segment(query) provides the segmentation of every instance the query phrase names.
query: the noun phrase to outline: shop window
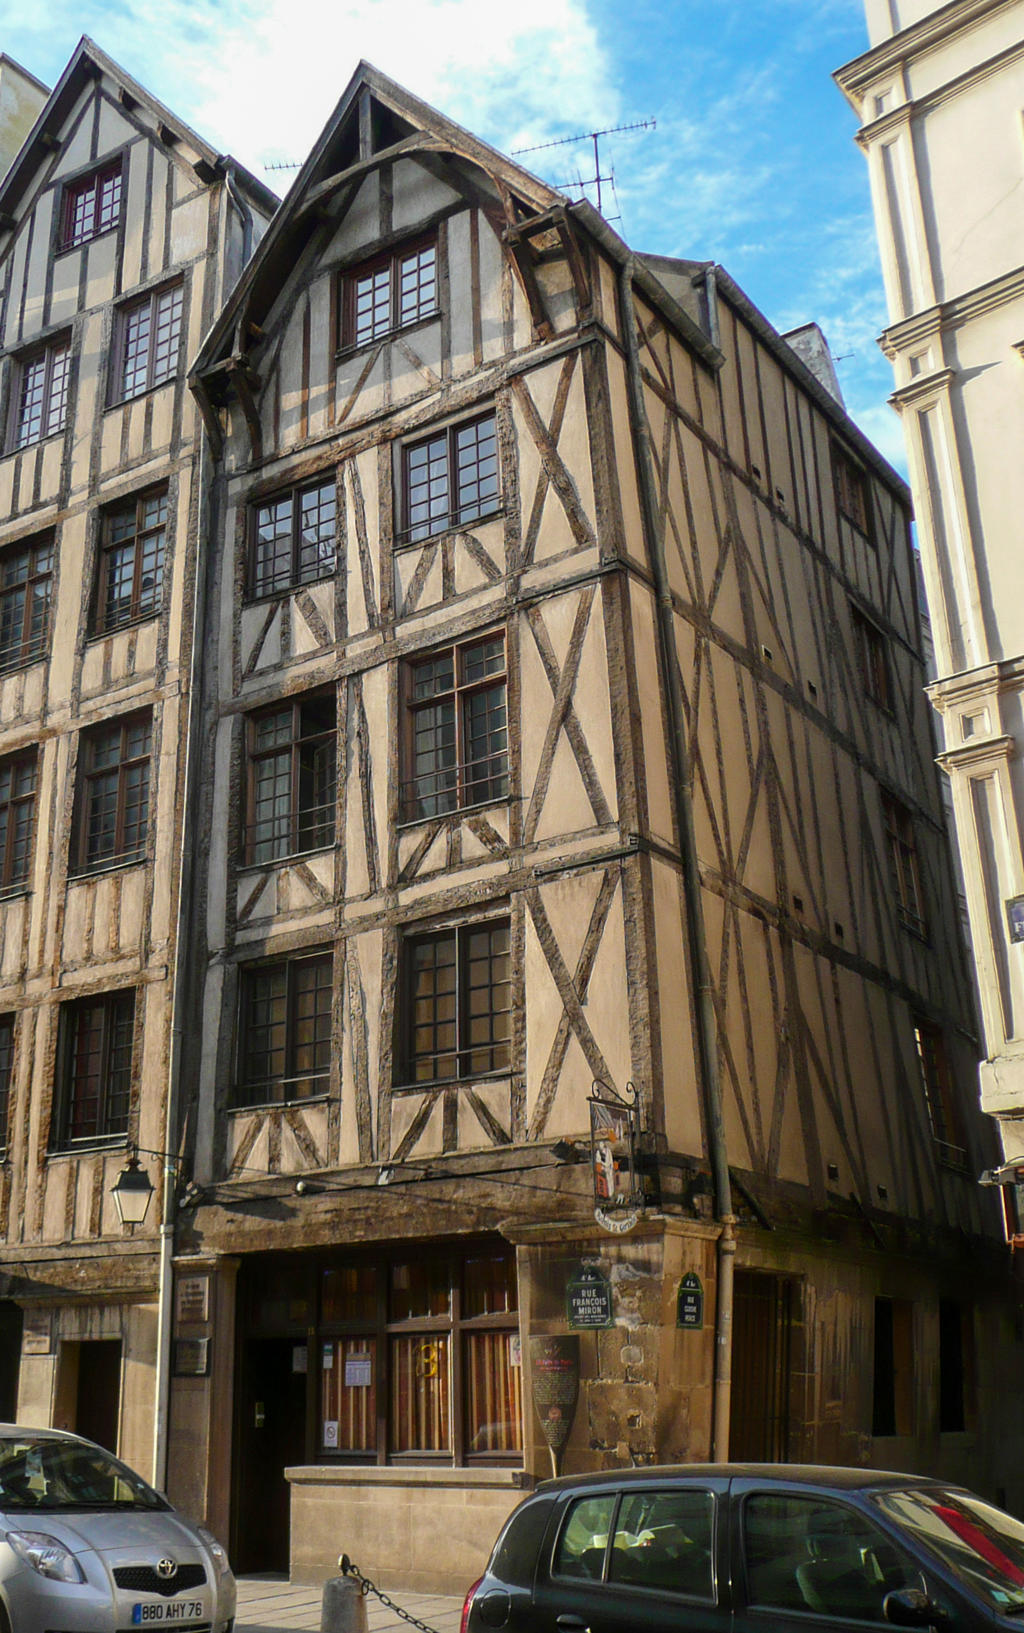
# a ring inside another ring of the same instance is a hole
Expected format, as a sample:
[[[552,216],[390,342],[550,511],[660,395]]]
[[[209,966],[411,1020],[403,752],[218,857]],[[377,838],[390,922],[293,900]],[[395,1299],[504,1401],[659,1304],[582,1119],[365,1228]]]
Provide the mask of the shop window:
[[[60,211],[59,249],[63,251],[83,244],[117,226],[120,219],[123,179],[122,162],[120,158],[113,163],[108,163],[76,181],[65,186]]]
[[[474,419],[455,424],[422,439],[404,445],[402,452],[404,524],[399,536],[399,543],[415,543],[449,529],[467,526],[497,512],[501,506],[495,413],[491,411]]]
[[[942,1030],[920,1017],[914,1017],[914,1035],[922,1090],[938,1158],[946,1165],[966,1171],[970,1162],[964,1145],[960,1112],[957,1104]]]
[[[53,1149],[68,1149],[80,1142],[101,1140],[126,1135],[128,1128],[136,993],[131,989],[61,1005],[60,1023],[59,1076]]]
[[[36,804],[37,754],[33,751],[0,758],[0,896],[18,892],[26,888],[30,869]]]
[[[46,655],[49,641],[54,542],[52,533],[47,533],[11,546],[0,552],[0,672],[22,667]]]
[[[504,634],[499,632],[436,651],[407,663],[403,676],[405,703],[403,748],[407,770],[400,801],[403,820],[419,820],[508,797],[507,683]]]
[[[253,966],[241,971],[239,1018],[239,1074],[233,1102],[238,1106],[293,1102],[324,1094],[329,1089],[331,1056],[332,954],[325,953]]]
[[[167,489],[162,488],[135,497],[106,510],[103,514],[95,627],[96,634],[103,634],[158,614],[161,604],[168,510]]]
[[[356,347],[378,340],[436,314],[438,309],[438,275],[436,238],[432,237],[381,255],[344,274],[342,281],[342,347]]]
[[[82,732],[79,756],[79,779],[72,870],[77,875],[110,866],[144,859],[149,819],[150,760],[152,739],[152,716],[147,712]]]
[[[884,710],[891,712],[893,705],[887,640],[880,629],[856,607],[851,604],[851,616],[856,646],[858,666],[865,695]]]
[[[881,796],[885,836],[893,894],[898,917],[905,927],[924,937],[927,929],[914,819],[909,809],[894,796],[883,790]]]
[[[874,1300],[874,1348],[872,1434],[876,1436],[908,1435],[913,1433],[913,1390],[914,1368],[913,1339],[913,1306],[909,1301],[878,1297]]]
[[[247,863],[264,863],[287,856],[333,845],[335,836],[336,705],[334,693],[294,700],[254,715],[247,721],[248,755],[247,821],[244,851]]]
[[[511,1020],[510,927],[507,917],[499,920],[457,926],[406,938],[403,948],[403,1009],[405,1078],[408,1083],[458,1081],[509,1069],[510,1060]]]
[[[15,1016],[12,1014],[0,1015],[0,1152],[6,1152],[9,1138],[9,1127],[14,1054]]]
[[[10,448],[20,448],[53,436],[64,429],[67,417],[71,350],[69,337],[65,334],[23,354],[14,368],[13,410],[9,438]]]
[[[178,373],[181,329],[184,298],[183,285],[179,282],[133,301],[121,310],[118,331],[116,383],[113,393],[113,401],[130,400],[171,379]]]
[[[322,579],[334,574],[336,561],[336,490],[333,475],[330,481],[283,491],[253,507],[249,573],[249,595],[254,598],[277,592]]]
[[[869,478],[863,467],[841,445],[833,444],[833,468],[836,499],[840,513],[873,543],[871,524],[871,495]]]

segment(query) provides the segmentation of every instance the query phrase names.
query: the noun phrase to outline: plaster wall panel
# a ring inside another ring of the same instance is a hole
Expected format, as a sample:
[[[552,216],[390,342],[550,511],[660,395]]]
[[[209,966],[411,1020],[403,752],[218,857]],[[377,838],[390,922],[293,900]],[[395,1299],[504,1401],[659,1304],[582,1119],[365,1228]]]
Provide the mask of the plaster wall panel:
[[[144,281],[147,249],[147,194],[149,183],[149,167],[147,161],[150,150],[148,142],[140,141],[129,149],[123,183],[124,194],[123,207],[123,250],[121,270],[121,291],[128,292]]]
[[[159,1481],[160,1473],[154,1466],[152,1438],[147,1429],[153,1408],[153,1378],[157,1357],[158,1305],[149,1302],[129,1305],[125,1310],[122,1364],[121,1416],[122,1431],[118,1446],[119,1456],[150,1479]]]
[[[644,750],[644,771],[650,830],[660,842],[672,845],[674,841],[673,805],[669,786],[663,721],[659,705],[660,689],[657,628],[654,608],[649,597],[636,587],[631,599],[635,683],[639,704]],[[687,672],[684,643],[679,649],[683,674]],[[686,631],[680,631],[676,641],[689,639]]]
[[[15,512],[14,493],[15,472],[17,467],[17,461],[12,457],[0,461],[0,505],[2,505],[4,514],[13,516]]]
[[[504,325],[502,289],[506,263],[501,245],[489,221],[482,214],[477,213],[480,261],[480,315],[482,352],[484,361],[490,364],[504,353]]]
[[[1020,8],[1016,3],[993,8],[987,17],[972,19],[969,29],[952,30],[936,49],[908,52],[905,57],[908,96],[914,100],[933,97],[973,71],[981,71],[980,86],[974,83],[959,93],[967,97],[988,91],[994,111],[999,106],[1001,93],[1005,84],[1020,83]],[[984,69],[1005,52],[1011,58],[1005,72],[994,76]],[[910,21],[917,22],[937,8],[916,0]],[[900,21],[903,28],[910,24]]]
[[[344,991],[345,1007],[342,1026],[342,1076],[339,1163],[343,1165],[380,1156],[377,1144],[377,1120],[378,1066],[382,1053],[382,1030],[387,1003],[384,981],[384,962],[389,950],[381,931],[372,928],[350,937],[344,942],[345,976]]]
[[[86,279],[85,305],[94,308],[112,300],[117,292],[118,244],[117,233],[109,232],[94,239],[85,250],[87,270]]]
[[[8,899],[0,907],[0,983],[12,987],[24,974],[24,939],[31,903],[27,895]]]
[[[95,93],[90,89],[82,93],[64,127],[69,133],[52,174],[60,177],[71,176],[89,166],[92,155],[93,109],[92,104]]]
[[[40,447],[39,497],[42,502],[56,502],[60,498],[64,449],[64,436],[47,439]]]
[[[318,278],[310,288],[310,376],[307,411],[310,436],[324,436],[329,429],[328,413],[332,400],[332,387],[329,365],[337,339],[332,330],[331,297],[331,278]]]
[[[479,321],[479,302],[483,291],[475,291],[472,286],[472,263],[471,230],[475,228],[479,241],[480,219],[474,211],[464,211],[448,219],[447,227],[447,247],[451,296],[449,322],[451,369],[456,378],[470,371],[474,365],[474,323]]]
[[[26,330],[22,323],[22,304],[24,296],[30,245],[30,232],[28,226],[23,226],[16,236],[7,273],[7,287],[9,294],[4,304],[4,340],[6,346],[17,346],[32,338],[32,330]]]
[[[39,200],[36,206],[32,225],[31,248],[24,274],[26,282],[21,335],[26,340],[53,321],[46,300],[47,269],[52,259],[51,239],[52,233],[52,213],[55,197],[55,190],[48,190]]]
[[[337,365],[336,386],[336,422],[338,429],[353,427],[383,410],[387,402],[386,348],[381,345],[375,348],[364,348],[341,359]]]
[[[73,251],[52,256],[50,273],[51,283],[48,317],[49,322],[55,324],[70,320],[78,310],[79,273],[82,251]]]
[[[433,214],[460,202],[462,198],[455,188],[424,170],[423,166],[411,158],[397,161],[392,170],[392,210],[393,228],[396,232],[415,229]]]
[[[500,518],[491,522],[474,523],[471,531],[472,547],[463,543],[463,535],[458,536],[453,551],[456,596],[480,591],[492,591],[497,581],[496,575],[504,574],[506,566],[504,520]],[[441,599],[435,589],[435,595],[428,598],[426,592],[420,599],[425,606],[432,599]],[[407,557],[410,566],[415,558],[410,551]]]
[[[208,203],[205,192],[200,192],[175,205],[171,212],[170,223],[170,237],[166,252],[168,265],[184,263],[199,259],[205,251],[207,239]],[[176,179],[186,180],[180,171],[175,169]]]
[[[150,144],[152,158],[151,203],[149,219],[149,240],[147,250],[147,276],[152,277],[170,266],[171,262],[166,203],[169,180],[174,168],[155,144]]]
[[[409,400],[419,397],[425,389],[436,390],[440,384],[443,365],[441,321],[437,321],[416,328],[408,337],[398,337],[389,348],[391,403],[397,407]]]

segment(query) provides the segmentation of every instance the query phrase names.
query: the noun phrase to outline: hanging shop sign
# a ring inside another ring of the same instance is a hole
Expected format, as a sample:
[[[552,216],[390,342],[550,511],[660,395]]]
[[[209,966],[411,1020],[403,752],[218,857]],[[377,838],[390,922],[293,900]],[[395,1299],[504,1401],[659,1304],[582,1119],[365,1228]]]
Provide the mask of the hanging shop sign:
[[[607,1277],[598,1268],[586,1266],[568,1282],[566,1295],[567,1321],[570,1329],[602,1329],[612,1326],[612,1304],[611,1287]]]
[[[554,1336],[535,1336],[530,1338],[530,1352],[533,1401],[544,1437],[549,1448],[554,1476],[559,1474],[564,1447],[569,1436],[577,1407],[580,1377],[580,1353],[578,1336],[571,1334]]]
[[[626,1083],[623,1097],[606,1084],[594,1082],[594,1092],[589,1098],[591,1129],[591,1161],[593,1181],[595,1219],[605,1229],[616,1234],[624,1234],[634,1227],[644,1209],[644,1192],[637,1166],[637,1149],[639,1133],[639,1117],[638,1092],[632,1083]]]
[[[699,1276],[693,1272],[688,1272],[680,1282],[677,1293],[677,1306],[676,1325],[678,1329],[699,1330],[703,1328],[704,1320],[704,1289]]]

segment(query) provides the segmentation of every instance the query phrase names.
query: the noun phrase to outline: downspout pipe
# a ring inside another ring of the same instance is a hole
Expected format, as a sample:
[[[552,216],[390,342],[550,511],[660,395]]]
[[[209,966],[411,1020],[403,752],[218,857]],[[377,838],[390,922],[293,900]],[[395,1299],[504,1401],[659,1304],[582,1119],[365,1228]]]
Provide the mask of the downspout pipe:
[[[675,632],[675,619],[662,533],[658,523],[659,504],[644,397],[633,289],[638,265],[628,250],[619,267],[620,310],[627,362],[628,391],[644,534],[656,593],[658,649],[669,702],[672,791],[679,841],[690,965],[693,972],[697,1039],[709,1160],[711,1168],[718,1234],[711,1451],[712,1461],[722,1462],[728,1459],[731,1388],[733,1278],[736,1244],[720,1082],[717,1021],[707,950],[696,836],[693,818],[693,784]]]
[[[223,171],[228,195],[240,219],[242,231],[241,265],[239,271],[243,270],[250,260],[253,248],[254,227],[252,214],[244,198],[237,185],[234,161],[227,159],[224,163]]]

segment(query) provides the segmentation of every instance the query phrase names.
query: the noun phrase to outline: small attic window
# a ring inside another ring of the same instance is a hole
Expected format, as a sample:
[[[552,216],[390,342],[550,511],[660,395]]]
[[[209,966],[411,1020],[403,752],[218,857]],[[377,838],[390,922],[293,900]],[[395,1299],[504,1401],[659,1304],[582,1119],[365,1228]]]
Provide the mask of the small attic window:
[[[438,310],[438,261],[436,236],[408,242],[357,266],[343,275],[342,285],[340,345],[345,349],[358,347],[380,339],[435,315]]]
[[[59,250],[64,251],[81,245],[116,227],[120,220],[123,185],[123,160],[119,157],[115,162],[106,164],[65,187],[60,209]]]
[[[873,543],[871,524],[871,499],[869,479],[866,472],[848,451],[838,443],[833,443],[833,470],[837,505],[840,513]]]

